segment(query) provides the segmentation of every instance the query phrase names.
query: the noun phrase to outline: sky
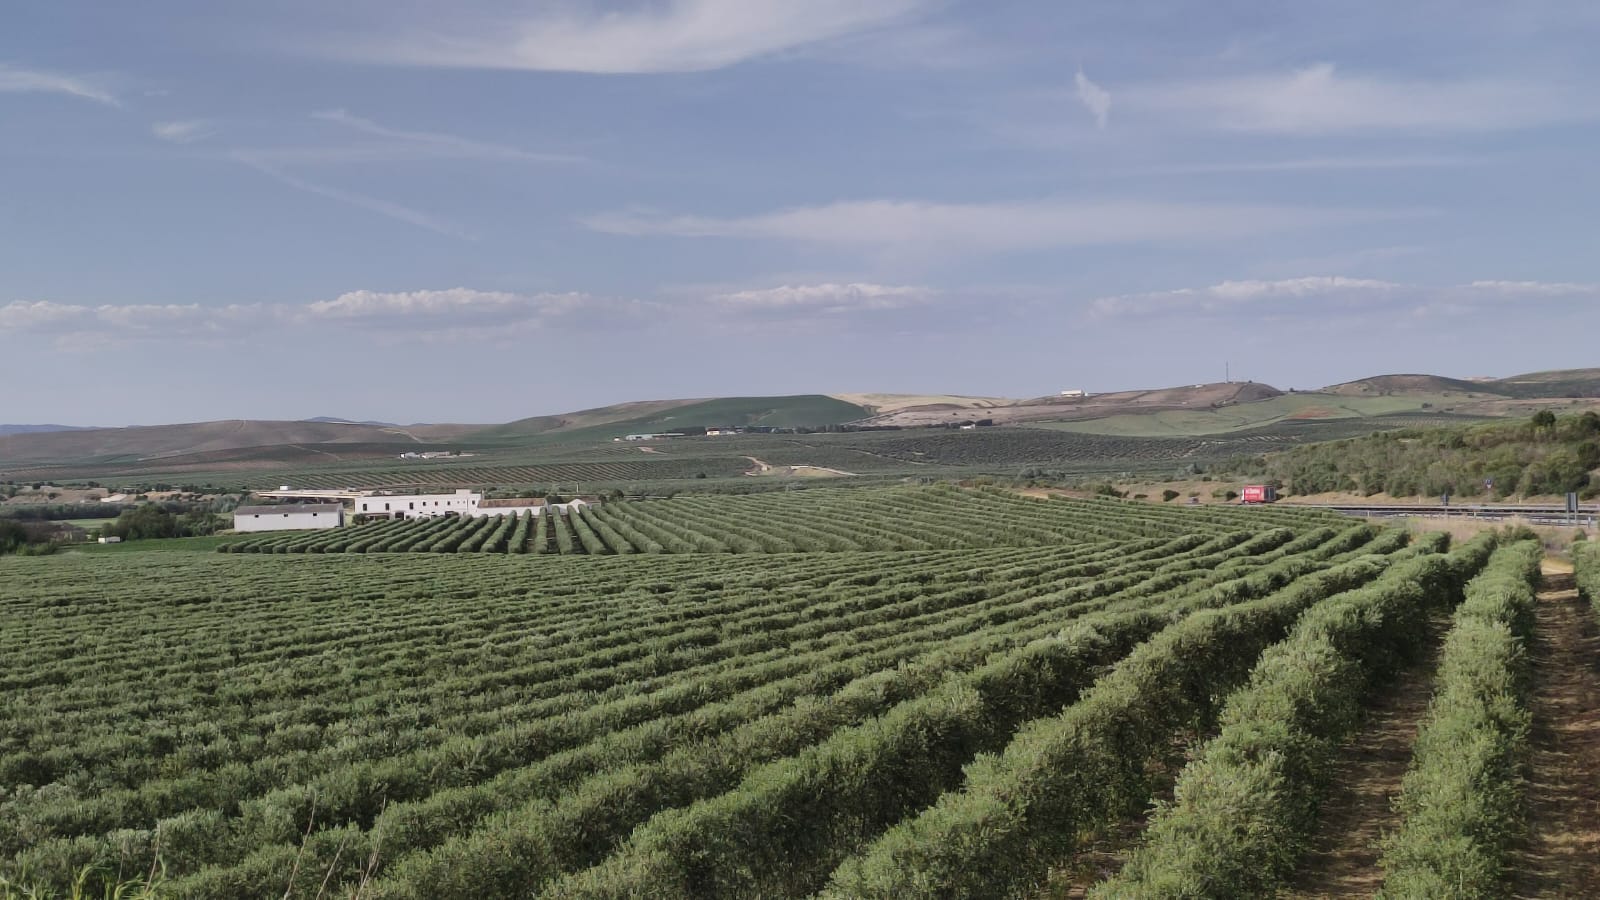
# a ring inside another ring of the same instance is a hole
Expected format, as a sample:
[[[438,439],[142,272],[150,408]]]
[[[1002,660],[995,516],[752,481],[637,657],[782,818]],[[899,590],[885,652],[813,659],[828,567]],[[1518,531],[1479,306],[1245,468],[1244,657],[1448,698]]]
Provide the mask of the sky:
[[[204,0],[56,1],[0,10],[0,385],[0,421],[122,425],[232,418],[495,422],[638,399],[859,391],[1027,396],[1242,379],[1304,389],[1391,371],[1481,376],[1600,365],[1600,178],[1593,159],[1600,142],[1600,6],[1586,0],[1266,2],[939,0],[294,0],[252,5]]]

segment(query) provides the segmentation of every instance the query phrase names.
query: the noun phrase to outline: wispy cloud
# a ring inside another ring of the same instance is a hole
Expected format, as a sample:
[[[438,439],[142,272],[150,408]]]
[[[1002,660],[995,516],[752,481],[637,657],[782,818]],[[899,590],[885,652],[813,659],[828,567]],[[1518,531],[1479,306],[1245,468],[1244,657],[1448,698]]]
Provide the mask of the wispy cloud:
[[[623,8],[592,8],[559,12],[543,11],[528,16],[478,17],[469,20],[452,7],[452,22],[420,22],[388,37],[349,39],[321,49],[339,56],[374,62],[411,65],[538,70],[612,74],[708,71],[900,21],[925,4],[926,0],[723,0],[668,0],[646,3],[635,0]]]
[[[116,96],[92,77],[21,68],[0,63],[0,93],[52,93],[70,96],[112,106],[120,106],[120,101]]]
[[[1077,72],[1074,79],[1076,95],[1079,101],[1094,117],[1097,127],[1101,129],[1106,128],[1112,104],[1112,99],[1110,93],[1087,77],[1081,67]]]
[[[1106,175],[1171,175],[1257,173],[1292,173],[1326,171],[1351,171],[1464,167],[1487,164],[1488,158],[1456,155],[1414,155],[1410,156],[1375,156],[1315,157],[1273,160],[1247,160],[1169,164],[1119,170],[1107,170]]]
[[[848,314],[857,312],[902,309],[928,303],[936,293],[924,287],[856,282],[848,283],[829,283],[789,285],[719,294],[711,296],[712,302],[726,309],[749,312],[814,312],[828,314]]]
[[[459,225],[397,203],[310,181],[288,173],[247,151],[237,151],[230,155],[232,159],[284,184],[295,189],[350,205],[399,221],[442,234],[472,241],[476,237]]]
[[[525,294],[510,292],[454,288],[403,292],[378,292],[366,290],[347,292],[331,300],[313,302],[303,309],[303,316],[311,320],[374,323],[414,323],[424,319],[445,321],[457,325],[477,325],[556,317],[611,304],[605,299],[581,292]]]
[[[70,340],[85,337],[148,340],[207,338],[244,340],[259,336],[265,328],[301,329],[309,326],[381,329],[389,335],[446,336],[469,334],[484,336],[506,327],[537,327],[561,321],[576,322],[589,313],[615,321],[618,316],[639,312],[645,305],[631,300],[607,298],[579,292],[529,294],[456,288],[397,292],[359,290],[304,304],[127,304],[87,305],[24,300],[0,306],[0,334],[38,334]]]
[[[1119,93],[1128,108],[1201,126],[1257,133],[1319,135],[1352,132],[1480,132],[1520,128],[1592,118],[1600,108],[1587,92],[1514,78],[1474,77],[1451,80],[1433,80],[1340,73],[1332,63],[1321,63],[1295,70],[1132,87]]]
[[[196,304],[112,304],[95,306],[56,303],[48,301],[19,301],[0,306],[0,333],[46,333],[62,335],[114,332],[130,337],[180,339],[222,334],[257,325],[278,315],[278,308],[257,304],[211,306]]]
[[[1378,220],[1417,213],[1402,211],[1309,208],[1263,205],[1189,204],[1142,201],[956,204],[878,200],[793,208],[744,217],[673,216],[650,212],[622,212],[589,216],[581,221],[592,230],[619,235],[768,239],[853,247],[866,250],[929,251],[963,254],[1185,240],[1224,240],[1284,230]]]
[[[1090,314],[1102,318],[1154,316],[1214,316],[1243,315],[1272,317],[1313,316],[1325,321],[1343,315],[1362,312],[1416,318],[1461,313],[1519,303],[1588,304],[1600,298],[1600,285],[1522,281],[1482,281],[1450,285],[1430,285],[1337,276],[1311,276],[1287,279],[1225,281],[1211,286],[1100,297],[1090,303]]]
[[[151,131],[154,136],[167,142],[182,144],[193,143],[215,135],[217,133],[206,122],[198,120],[159,122],[151,126]]]
[[[581,162],[581,157],[559,154],[536,153],[514,147],[444,133],[398,129],[385,126],[373,120],[353,115],[341,108],[313,113],[312,118],[385,139],[381,145],[346,148],[313,149],[300,152],[299,161],[347,161],[356,158],[410,158],[470,159],[537,162]],[[286,153],[271,151],[258,151],[274,159],[288,161],[295,158],[296,151],[291,150]]]

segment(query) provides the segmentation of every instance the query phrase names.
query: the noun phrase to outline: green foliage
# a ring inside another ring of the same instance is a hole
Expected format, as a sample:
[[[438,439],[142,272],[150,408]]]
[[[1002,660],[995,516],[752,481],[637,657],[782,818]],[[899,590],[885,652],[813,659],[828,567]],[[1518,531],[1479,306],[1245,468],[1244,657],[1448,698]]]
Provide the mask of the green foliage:
[[[274,897],[347,896],[370,873],[369,897],[522,896],[585,884],[589,868],[658,895],[703,874],[710,885],[820,889],[843,857],[960,784],[976,753],[1002,751],[1025,722],[1055,715],[1138,644],[1212,605],[1221,610],[1281,591],[1361,555],[1402,552],[1403,536],[1311,512],[1184,509],[1094,501],[1031,500],[996,491],[931,488],[616,503],[568,517],[382,522],[329,532],[275,535],[253,555],[128,551],[0,561],[0,688],[8,707],[0,744],[0,870],[63,891],[83,866],[140,873],[160,857],[174,896]],[[607,552],[538,558],[498,555],[543,524],[548,542]],[[660,862],[654,849],[690,841],[705,851]],[[1234,650],[1225,664],[1242,673],[1249,657]],[[661,865],[662,881],[630,880]],[[421,552],[457,540],[454,553]],[[749,873],[753,860],[782,861]]]
[[[1229,698],[1221,717],[1220,732],[1180,774],[1172,803],[1157,810],[1144,841],[1122,872],[1095,889],[1096,897],[1271,897],[1298,859],[1312,830],[1335,750],[1357,721],[1359,702],[1371,684],[1378,683],[1420,652],[1429,615],[1460,600],[1463,582],[1484,566],[1497,539],[1488,533],[1446,555],[1423,556],[1398,566],[1392,579],[1315,606],[1303,616],[1288,639],[1263,653],[1246,686]]]
[[[1600,613],[1600,542],[1585,541],[1574,544],[1572,548],[1576,582],[1581,595],[1585,599]]]
[[[125,511],[114,520],[101,527],[105,536],[115,536],[127,541],[211,535],[226,526],[222,517],[204,510],[193,510],[178,515],[158,504],[146,503]]]
[[[529,545],[498,530],[516,528],[503,519],[448,517],[371,523],[317,531],[270,532],[229,541],[218,549],[226,553],[450,552],[624,555],[639,553],[748,552],[774,553],[1047,545],[1085,535],[1124,538],[1165,536],[1214,527],[1257,527],[1280,524],[1303,525],[1337,520],[1328,514],[1301,510],[1154,509],[1143,506],[1065,499],[1044,501],[991,490],[939,486],[871,489],[836,489],[718,497],[696,496],[657,501],[623,501],[579,507],[577,514],[557,514],[553,508],[537,519]]]
[[[1368,495],[1384,492],[1397,496],[1487,496],[1486,482],[1493,481],[1493,498],[1526,495],[1561,494],[1588,489],[1600,461],[1600,419],[1592,414],[1560,417],[1543,410],[1538,421],[1440,429],[1385,432],[1364,437],[1296,448],[1267,458],[1267,471],[1283,480],[1291,491],[1300,495],[1334,491],[1353,491]]]
[[[1404,819],[1398,832],[1387,837],[1382,863],[1387,874],[1382,895],[1392,898],[1456,897],[1487,898],[1505,896],[1504,874],[1521,821],[1521,772],[1526,760],[1530,717],[1526,706],[1529,678],[1528,651],[1542,550],[1537,540],[1516,542],[1497,551],[1484,572],[1469,584],[1443,648],[1434,697],[1413,749],[1413,757],[1397,806]]]

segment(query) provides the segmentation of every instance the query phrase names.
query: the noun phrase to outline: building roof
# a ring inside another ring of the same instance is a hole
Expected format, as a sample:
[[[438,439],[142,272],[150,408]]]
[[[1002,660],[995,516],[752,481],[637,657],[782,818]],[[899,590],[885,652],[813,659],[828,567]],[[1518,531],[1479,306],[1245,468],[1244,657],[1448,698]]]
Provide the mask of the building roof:
[[[509,508],[518,507],[522,508],[541,507],[547,503],[543,498],[508,498],[506,499],[486,499],[479,502],[479,508]]]
[[[263,506],[240,506],[233,511],[236,516],[245,515],[263,515],[321,513],[339,513],[344,507],[340,504],[282,504]]]

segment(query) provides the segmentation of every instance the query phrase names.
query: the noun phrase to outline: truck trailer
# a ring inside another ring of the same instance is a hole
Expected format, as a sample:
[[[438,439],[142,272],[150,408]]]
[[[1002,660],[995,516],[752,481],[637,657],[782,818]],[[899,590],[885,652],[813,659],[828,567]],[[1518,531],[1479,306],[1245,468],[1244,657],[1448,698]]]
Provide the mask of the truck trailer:
[[[1278,498],[1276,488],[1270,485],[1248,485],[1241,488],[1240,503],[1245,504],[1262,504],[1276,502]]]

